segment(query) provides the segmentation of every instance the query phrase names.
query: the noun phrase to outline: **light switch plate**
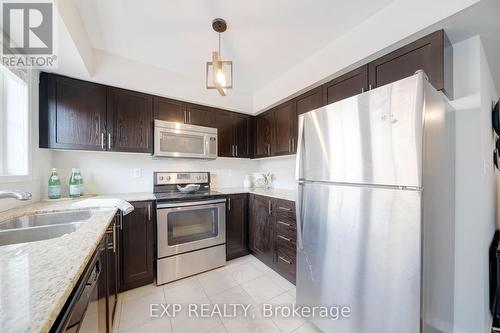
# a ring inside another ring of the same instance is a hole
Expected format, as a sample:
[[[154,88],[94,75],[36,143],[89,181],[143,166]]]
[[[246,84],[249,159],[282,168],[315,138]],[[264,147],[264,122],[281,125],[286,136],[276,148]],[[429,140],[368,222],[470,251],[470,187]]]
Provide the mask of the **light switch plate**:
[[[133,171],[133,177],[136,178],[141,178],[142,174],[142,172],[140,168],[134,168]]]

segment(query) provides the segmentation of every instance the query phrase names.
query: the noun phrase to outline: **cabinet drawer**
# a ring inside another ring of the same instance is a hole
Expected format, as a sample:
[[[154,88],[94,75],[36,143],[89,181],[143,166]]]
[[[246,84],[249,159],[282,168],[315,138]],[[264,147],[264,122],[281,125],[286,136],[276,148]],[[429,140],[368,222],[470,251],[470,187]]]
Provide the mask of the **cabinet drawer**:
[[[296,257],[295,252],[292,251],[287,249],[278,247],[276,251],[276,264],[280,270],[281,270],[291,275],[291,276],[295,277],[296,273]]]
[[[296,235],[294,234],[290,234],[277,232],[275,238],[276,242],[276,246],[279,247],[287,248],[293,251],[296,251]]]
[[[294,237],[295,240],[296,238],[296,224],[292,222],[285,219],[277,219],[276,222],[276,233],[279,234],[287,235],[287,237]]]
[[[284,200],[280,199],[276,199],[276,210],[277,214],[283,214],[295,216],[295,203],[292,201]]]

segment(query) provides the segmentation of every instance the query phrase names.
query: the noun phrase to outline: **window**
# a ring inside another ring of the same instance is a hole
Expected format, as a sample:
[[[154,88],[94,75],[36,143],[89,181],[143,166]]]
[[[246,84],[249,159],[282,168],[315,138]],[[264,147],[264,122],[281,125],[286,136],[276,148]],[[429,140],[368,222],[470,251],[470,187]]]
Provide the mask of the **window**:
[[[19,71],[14,72],[0,65],[0,181],[5,180],[11,176],[29,176],[29,148],[28,144],[29,134],[28,101],[28,85],[26,80],[20,78],[25,76],[23,72]]]

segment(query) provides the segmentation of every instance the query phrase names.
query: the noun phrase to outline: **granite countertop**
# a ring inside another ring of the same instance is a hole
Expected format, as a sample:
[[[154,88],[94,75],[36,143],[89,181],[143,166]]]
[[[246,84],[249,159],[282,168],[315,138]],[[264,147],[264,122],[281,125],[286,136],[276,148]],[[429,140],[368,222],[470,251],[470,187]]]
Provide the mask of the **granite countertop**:
[[[296,191],[292,190],[285,189],[269,188],[270,189],[262,188],[255,188],[233,187],[227,188],[213,188],[213,190],[225,194],[230,194],[249,193],[271,197],[286,200],[292,201],[296,201]]]
[[[116,213],[117,209],[113,208],[94,208],[92,217],[81,226],[77,231],[57,238],[27,243],[0,246],[0,305],[0,332],[48,332],[74,288]],[[31,214],[70,210],[76,210],[71,204],[78,200],[65,200],[63,201],[47,202],[43,201],[0,212],[0,223],[8,219]],[[130,194],[130,198],[143,198],[147,196]]]

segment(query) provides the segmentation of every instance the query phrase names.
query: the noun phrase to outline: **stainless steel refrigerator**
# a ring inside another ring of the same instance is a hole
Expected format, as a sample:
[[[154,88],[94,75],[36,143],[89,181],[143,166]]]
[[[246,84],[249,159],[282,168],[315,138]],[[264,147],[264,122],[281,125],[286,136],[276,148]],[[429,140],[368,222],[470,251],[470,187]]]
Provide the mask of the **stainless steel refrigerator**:
[[[455,145],[454,114],[444,97],[429,84],[422,71],[413,76],[301,115],[299,119],[299,131],[296,173],[298,186],[297,209],[297,304],[307,305],[348,306],[352,312],[349,317],[336,320],[313,317],[312,322],[324,332],[355,333],[375,332],[379,333],[453,332],[454,274],[454,177]]]

